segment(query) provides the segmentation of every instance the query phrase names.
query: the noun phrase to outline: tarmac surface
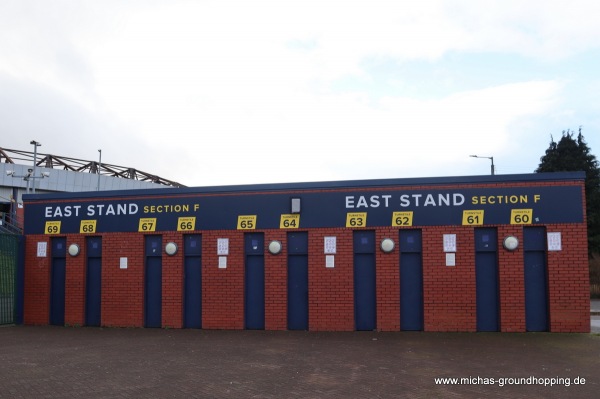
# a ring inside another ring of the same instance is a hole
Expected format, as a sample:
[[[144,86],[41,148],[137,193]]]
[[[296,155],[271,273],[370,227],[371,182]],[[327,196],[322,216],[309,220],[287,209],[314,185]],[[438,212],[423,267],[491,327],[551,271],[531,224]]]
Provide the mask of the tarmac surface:
[[[591,312],[591,332],[594,333],[600,333],[600,300],[596,299],[592,299],[590,308]]]
[[[153,329],[83,328],[12,326],[0,328],[0,398],[401,398],[598,398],[600,390],[600,334],[516,333],[341,332],[237,331]],[[435,380],[443,378],[459,378],[454,385],[451,380]]]

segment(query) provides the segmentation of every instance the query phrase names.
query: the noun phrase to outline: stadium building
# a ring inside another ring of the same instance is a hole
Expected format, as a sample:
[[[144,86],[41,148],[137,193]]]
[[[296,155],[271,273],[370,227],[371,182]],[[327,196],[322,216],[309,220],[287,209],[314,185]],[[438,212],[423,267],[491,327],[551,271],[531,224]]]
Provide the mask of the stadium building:
[[[97,162],[36,152],[41,143],[32,140],[34,152],[0,148],[0,324],[21,323],[23,318],[23,221],[24,217],[23,194],[39,194],[43,195],[60,192],[101,192],[109,190],[134,190],[139,189],[183,187],[181,184],[132,168]]]
[[[24,209],[23,318],[24,324],[133,327],[333,331],[377,330],[382,331],[410,331],[589,332],[589,287],[584,182],[584,173],[560,173],[372,180],[158,189],[69,190],[41,193],[43,178],[36,192],[22,197]]]

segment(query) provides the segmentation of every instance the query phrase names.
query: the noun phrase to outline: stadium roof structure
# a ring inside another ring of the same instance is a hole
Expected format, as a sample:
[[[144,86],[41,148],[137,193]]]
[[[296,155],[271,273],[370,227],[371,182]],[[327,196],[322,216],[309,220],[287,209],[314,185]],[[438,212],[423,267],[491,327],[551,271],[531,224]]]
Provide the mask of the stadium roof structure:
[[[36,166],[47,168],[94,174],[113,177],[136,180],[158,184],[178,188],[187,187],[180,183],[163,178],[159,176],[142,171],[133,168],[114,165],[68,157],[41,153],[37,152],[35,160]],[[34,161],[34,153],[32,152],[4,148],[0,147],[0,163],[19,164],[28,164],[32,165]]]

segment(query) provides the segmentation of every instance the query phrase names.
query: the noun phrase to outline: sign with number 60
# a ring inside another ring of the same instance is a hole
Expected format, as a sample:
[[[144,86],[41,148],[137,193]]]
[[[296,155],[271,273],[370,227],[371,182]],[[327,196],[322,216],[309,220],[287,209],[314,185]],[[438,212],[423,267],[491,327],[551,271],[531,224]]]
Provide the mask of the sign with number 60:
[[[531,209],[512,209],[511,212],[511,217],[510,224],[531,224],[532,222],[532,216],[533,210]]]

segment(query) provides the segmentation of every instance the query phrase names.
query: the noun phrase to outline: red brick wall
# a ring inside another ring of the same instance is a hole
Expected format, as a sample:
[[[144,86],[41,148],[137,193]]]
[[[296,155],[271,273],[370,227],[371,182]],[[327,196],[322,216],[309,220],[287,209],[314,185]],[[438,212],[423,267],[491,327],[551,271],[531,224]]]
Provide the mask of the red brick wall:
[[[474,226],[413,226],[422,230],[423,245],[424,331],[476,331],[476,306]],[[341,228],[309,229],[309,330],[314,331],[354,331],[353,234],[351,229]],[[195,232],[202,234],[202,324],[204,329],[244,329],[244,276],[245,272],[244,231],[220,230]],[[550,332],[589,332],[588,268],[586,226],[582,224],[546,225],[547,232],[562,232],[562,251],[547,253],[550,324]],[[102,270],[102,326],[144,326],[144,235],[137,233],[112,233],[103,235]],[[524,271],[522,245],[514,252],[503,250],[501,241],[508,235],[513,235],[523,242],[523,227],[509,225],[489,226],[497,228],[500,299],[500,329],[504,332],[525,332]],[[287,230],[264,230],[265,244],[265,328],[269,330],[286,330],[287,323]],[[26,324],[47,324],[49,319],[50,275],[50,235],[29,235],[26,239],[24,320]],[[393,238],[397,245],[388,255],[376,248],[377,329],[383,331],[400,331],[400,292],[398,228],[392,227],[366,228],[375,231],[377,244],[385,237]],[[183,234],[179,232],[163,232],[163,246],[171,240],[179,246],[179,252],[173,256],[163,254],[162,285],[162,327],[182,328],[183,322],[183,296],[184,272]],[[83,250],[78,257],[67,256],[65,325],[84,325],[85,316],[85,236],[76,234],[66,236],[68,245],[76,242]],[[443,245],[443,234],[457,234],[456,267],[447,266]],[[338,238],[334,268],[325,268],[324,239],[327,235]],[[217,238],[229,238],[229,252],[226,269],[218,269]],[[272,256],[266,249],[272,239],[283,242],[283,252]],[[48,257],[36,257],[37,242],[48,242]],[[122,257],[128,258],[128,269],[118,268]],[[546,186],[550,183],[522,184]],[[474,185],[470,187],[487,187],[491,185]]]
[[[525,332],[525,312],[524,267],[524,256],[522,248],[523,238],[522,227],[518,226],[498,226],[498,231],[499,249],[498,254],[500,297],[500,326],[502,332]],[[502,249],[502,242],[503,238],[510,235],[517,237],[521,244],[517,250],[513,251],[506,251]]]
[[[67,235],[67,247],[72,244],[77,244],[80,249],[80,255],[76,257],[72,257],[67,254],[66,259],[65,297],[69,299],[65,301],[65,325],[80,326],[84,324],[85,316],[84,312],[85,306],[86,270],[85,254],[86,252],[85,237],[81,235]]]
[[[389,238],[393,239],[396,245],[393,251],[389,253],[385,253],[376,248],[376,276],[377,298],[377,329],[383,331],[398,331],[400,328],[400,278],[398,240],[398,229],[390,227],[386,228],[377,229],[376,234],[376,244],[378,245],[385,238]]]
[[[163,236],[163,248],[169,242],[173,242],[177,245],[178,249],[177,253],[173,256],[163,255],[162,268],[162,326],[172,328],[181,328],[183,325],[183,308],[184,276],[184,264],[183,235],[176,232],[166,232]]]
[[[265,247],[273,240],[281,241],[284,244],[281,253],[276,255],[271,255],[267,250],[265,254],[265,329],[270,330],[287,330],[287,259],[288,255],[287,250],[287,236],[286,231],[278,230],[269,230],[265,232]]]
[[[145,265],[144,244],[144,235],[136,233],[117,233],[104,235],[102,242],[102,300],[101,313],[102,325],[130,327],[137,326],[143,326],[144,314],[144,269]],[[120,258],[127,258],[127,269],[120,269]]]
[[[313,229],[309,234],[309,329],[315,331],[349,331],[354,330],[353,270],[353,235],[351,230],[341,229]],[[337,236],[337,241],[334,268],[325,268],[324,240],[325,236]]]
[[[423,277],[425,310],[424,315],[425,331],[475,331],[476,322],[475,293],[475,274],[473,228],[460,226],[445,226],[436,228],[423,229]],[[456,234],[457,239],[456,266],[446,266],[446,254],[443,250],[443,234]]]
[[[565,226],[551,225],[546,228],[548,232],[562,231],[562,251],[548,251],[548,258],[550,330],[554,332],[590,332],[590,320],[589,279],[587,249],[587,233],[584,225],[571,225]]]
[[[45,325],[49,323],[50,273],[50,260],[49,256],[43,257],[38,257],[37,254],[38,243],[45,242],[47,246],[47,255],[50,255],[50,237],[46,236],[32,235],[28,235],[25,241],[25,261],[24,284],[24,324]]]
[[[203,233],[202,243],[202,291],[203,311],[202,326],[206,329],[244,329],[244,276],[245,272],[244,255],[244,237],[243,232],[235,231],[209,231]],[[229,254],[227,258],[227,269],[218,269],[217,238],[229,238]]]

